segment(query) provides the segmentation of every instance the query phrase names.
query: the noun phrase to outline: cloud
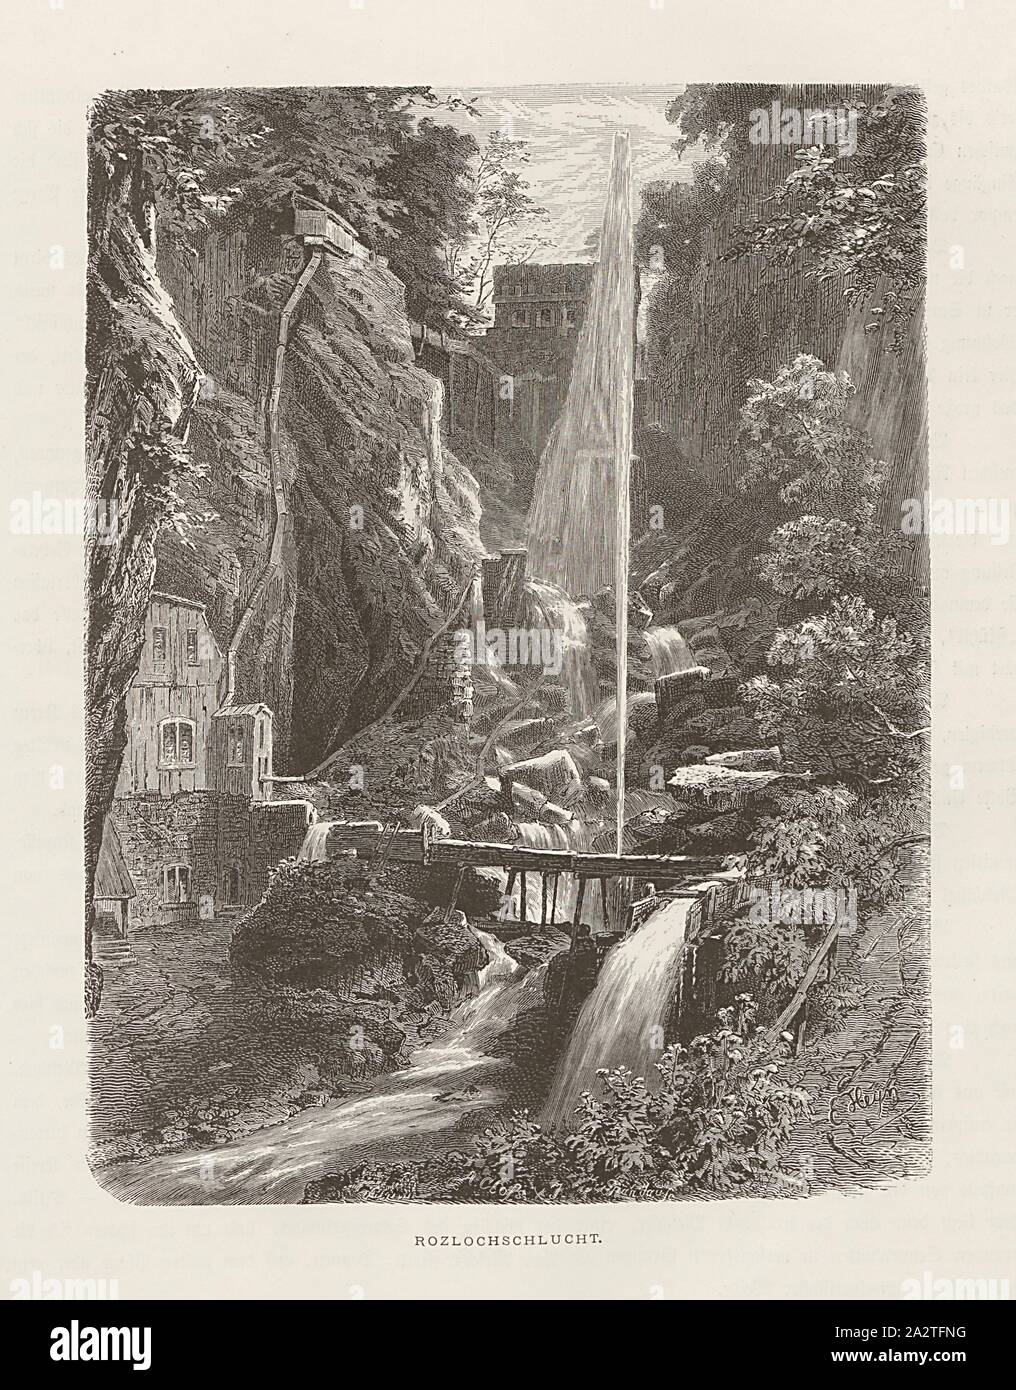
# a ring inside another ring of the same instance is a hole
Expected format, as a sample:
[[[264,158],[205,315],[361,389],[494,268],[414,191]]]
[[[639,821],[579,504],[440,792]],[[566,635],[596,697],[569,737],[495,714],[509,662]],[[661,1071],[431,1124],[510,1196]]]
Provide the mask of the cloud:
[[[551,244],[536,258],[545,261],[583,259],[586,236],[600,225],[613,135],[618,129],[630,131],[637,214],[639,193],[647,183],[660,179],[690,181],[694,158],[678,156],[672,146],[679,132],[665,117],[666,104],[682,89],[676,85],[664,88],[572,87],[469,89],[481,113],[480,118],[457,117],[456,124],[472,130],[481,142],[490,131],[498,129],[527,143],[531,157],[525,171],[535,200],[549,210],[546,234]]]

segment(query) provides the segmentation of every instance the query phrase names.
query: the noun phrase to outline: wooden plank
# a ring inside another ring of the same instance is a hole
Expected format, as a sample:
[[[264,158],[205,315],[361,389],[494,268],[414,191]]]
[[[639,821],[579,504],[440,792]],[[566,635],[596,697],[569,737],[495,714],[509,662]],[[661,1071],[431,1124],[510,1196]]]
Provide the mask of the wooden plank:
[[[840,924],[835,922],[816,951],[793,997],[770,1030],[770,1038],[773,1043],[798,1014],[807,1000],[808,991],[815,980],[827,954],[832,948],[838,937]]]
[[[605,878],[630,877],[664,881],[701,879],[718,872],[722,862],[718,856],[682,856],[597,854],[535,848],[511,843],[474,842],[428,836],[426,827],[399,829],[385,848],[387,857],[397,861],[501,868],[553,873],[572,872],[582,879],[586,877]],[[328,842],[333,849],[356,848],[360,857],[368,858],[380,848],[382,828],[378,822],[337,822]]]

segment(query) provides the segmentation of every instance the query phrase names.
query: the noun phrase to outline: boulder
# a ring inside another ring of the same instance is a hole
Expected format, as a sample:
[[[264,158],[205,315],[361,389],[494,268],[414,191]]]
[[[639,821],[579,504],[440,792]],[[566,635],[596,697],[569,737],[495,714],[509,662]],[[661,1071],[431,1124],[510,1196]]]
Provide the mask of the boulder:
[[[706,764],[737,770],[754,771],[776,771],[782,767],[782,754],[777,746],[768,749],[750,748],[712,754],[703,759]]]
[[[504,776],[542,793],[548,798],[552,797],[559,804],[567,804],[581,793],[581,780],[577,765],[571,755],[566,750],[554,750],[541,756],[511,764],[505,769]]]

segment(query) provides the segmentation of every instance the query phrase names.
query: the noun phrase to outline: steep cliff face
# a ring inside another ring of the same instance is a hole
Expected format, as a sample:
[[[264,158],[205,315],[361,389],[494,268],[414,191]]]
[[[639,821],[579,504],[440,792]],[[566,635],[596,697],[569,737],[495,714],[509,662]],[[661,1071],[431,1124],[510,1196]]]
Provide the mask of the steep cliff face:
[[[670,352],[653,360],[645,394],[645,421],[671,431],[683,453],[717,485],[731,479],[732,447],[751,379],[771,380],[800,354],[816,355],[829,370],[848,372],[857,389],[849,422],[870,436],[875,454],[890,464],[889,482],[883,501],[883,520],[898,525],[901,498],[922,495],[927,482],[927,416],[923,304],[916,304],[897,341],[881,292],[866,304],[850,307],[842,275],[822,280],[810,273],[815,263],[803,253],[790,259],[730,254],[750,224],[773,215],[775,195],[798,166],[795,146],[776,143],[735,146],[727,157],[728,179],[702,240],[701,257],[690,283],[683,331]],[[835,109],[845,100],[843,87],[794,85],[774,90],[786,109]],[[927,577],[924,550],[913,552],[915,570]],[[879,89],[857,88],[857,98],[874,102]]]
[[[156,269],[154,207],[150,183],[137,163],[112,172],[95,159],[90,170],[88,298],[88,340],[86,348],[86,489],[91,504],[112,523],[99,535],[94,527],[87,532],[88,600],[86,654],[86,737],[87,775],[85,820],[86,960],[91,962],[91,889],[103,828],[126,743],[125,697],[140,660],[145,620],[156,564],[158,534],[175,514],[178,496],[192,466],[185,444],[199,379],[198,365]],[[89,964],[85,1003],[90,1012],[98,1007],[102,975]]]
[[[182,533],[167,530],[159,542],[158,586],[205,602],[217,640],[227,650],[245,608],[255,600],[236,658],[236,698],[265,700],[276,712],[276,770],[301,772],[316,764],[338,739],[378,716],[413,675],[429,638],[460,603],[480,562],[477,488],[470,474],[441,443],[442,385],[415,363],[401,284],[382,264],[326,254],[310,277],[292,319],[281,378],[276,445],[287,505],[279,540],[280,573],[262,594],[257,586],[271,551],[276,516],[270,463],[269,398],[275,377],[280,314],[307,262],[300,244],[266,223],[221,229],[209,235],[196,255],[167,248],[159,268],[206,379],[194,415],[190,444],[201,473],[188,485],[188,509],[197,522]]]

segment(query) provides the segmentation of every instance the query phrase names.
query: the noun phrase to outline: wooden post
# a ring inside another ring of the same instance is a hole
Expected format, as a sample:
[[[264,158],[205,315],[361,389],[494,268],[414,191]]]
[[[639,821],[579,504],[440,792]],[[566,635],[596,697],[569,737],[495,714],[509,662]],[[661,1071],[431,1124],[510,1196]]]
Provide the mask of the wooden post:
[[[604,930],[609,930],[610,922],[608,895],[608,880],[601,877],[600,882]]]
[[[553,878],[551,913],[551,923],[556,922],[556,916],[558,896],[558,890],[560,875],[554,873]]]
[[[578,882],[578,888],[572,928],[572,945],[576,941],[577,928],[581,921],[582,906],[585,891],[586,881],[585,877],[579,877]]]
[[[459,869],[456,876],[450,901],[443,920],[446,924],[450,921],[451,915],[456,905],[458,897],[464,877],[466,865],[462,865]]]
[[[544,872],[541,876],[541,925],[546,925],[548,918],[548,875]]]
[[[527,923],[527,875],[524,869],[520,873],[520,922]]]
[[[806,997],[801,1009],[796,1022],[793,1048],[795,1057],[803,1051],[809,1011],[809,1001]]]

